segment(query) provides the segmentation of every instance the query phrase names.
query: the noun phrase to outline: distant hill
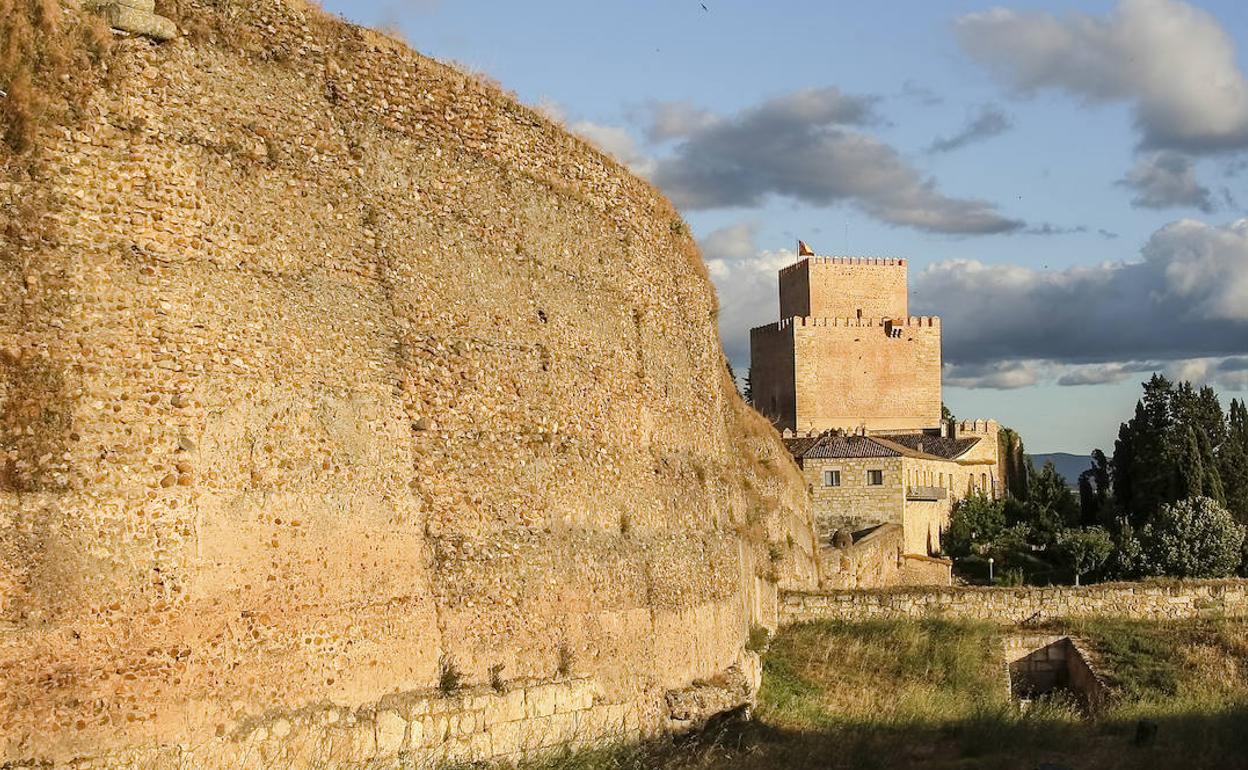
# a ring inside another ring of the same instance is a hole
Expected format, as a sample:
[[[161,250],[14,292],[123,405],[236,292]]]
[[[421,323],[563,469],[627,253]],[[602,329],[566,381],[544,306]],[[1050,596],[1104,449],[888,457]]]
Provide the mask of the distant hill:
[[[1071,488],[1076,488],[1080,474],[1091,466],[1091,455],[1081,455],[1058,452],[1059,453],[1035,454],[1026,455],[1038,469],[1042,468],[1046,462],[1052,462],[1058,472],[1064,477]]]

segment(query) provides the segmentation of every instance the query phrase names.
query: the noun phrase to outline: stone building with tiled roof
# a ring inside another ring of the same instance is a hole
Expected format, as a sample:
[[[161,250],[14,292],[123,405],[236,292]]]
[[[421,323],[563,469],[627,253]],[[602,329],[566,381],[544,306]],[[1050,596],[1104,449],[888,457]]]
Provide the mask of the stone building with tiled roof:
[[[953,421],[942,420],[941,361],[941,326],[938,318],[909,316],[906,260],[808,257],[779,271],[781,321],[751,330],[751,380],[753,404],[785,435],[785,443],[806,478],[820,535],[829,546],[837,529],[860,533],[885,524],[896,534],[899,562],[906,556],[924,559],[940,553],[940,540],[955,502],[977,492],[997,497],[1005,494],[996,421]]]
[[[930,555],[940,551],[940,538],[954,503],[972,493],[996,494],[995,456],[984,456],[975,449],[985,442],[985,436],[964,436],[956,439],[938,435],[910,434],[868,435],[827,432],[814,436],[786,438],[784,442],[806,478],[821,539],[829,543],[837,529],[860,532],[880,524],[893,523],[901,526],[904,554]]]

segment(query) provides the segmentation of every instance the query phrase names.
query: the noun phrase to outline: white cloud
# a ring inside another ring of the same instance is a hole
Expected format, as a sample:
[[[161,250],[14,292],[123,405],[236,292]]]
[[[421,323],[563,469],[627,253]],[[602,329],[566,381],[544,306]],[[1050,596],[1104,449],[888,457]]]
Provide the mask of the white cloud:
[[[720,309],[719,316],[721,337],[728,357],[743,375],[749,360],[749,332],[751,328],[776,321],[779,315],[777,276],[779,269],[797,260],[796,253],[790,250],[759,250],[756,241],[756,226],[751,223],[740,223],[713,231],[698,242],[718,293]]]
[[[943,374],[943,385],[955,387],[995,389],[1015,389],[1034,385],[1041,381],[1049,367],[1043,362],[1024,360],[1012,360],[987,363],[958,365],[954,364],[945,364]]]
[[[686,136],[715,124],[720,119],[712,113],[686,102],[660,102],[650,106],[647,117],[648,126],[646,131],[648,139],[653,142],[662,142]]]
[[[1144,147],[1198,152],[1248,148],[1248,82],[1238,68],[1233,40],[1211,14],[1178,0],[1122,0],[1106,18],[1077,13],[1059,18],[1051,14],[999,8],[962,17],[956,24],[956,35],[963,49],[1004,81],[1022,92],[1048,88],[1061,89],[1089,103],[1124,102],[1132,105]]]
[[[918,311],[942,315],[945,360],[960,365],[1044,359],[1066,365],[1148,361],[1166,362],[1199,357],[1222,357],[1248,354],[1248,219],[1223,227],[1182,219],[1156,231],[1142,250],[1142,261],[1109,263],[1050,271],[1014,265],[988,265],[976,261],[956,260],[933,264],[914,278],[913,303]]]
[[[1248,219],[1241,219],[1226,227],[1215,227],[1196,220],[1185,219],[1168,225],[1155,233],[1142,251],[1147,262],[1162,269],[1165,277],[1165,289],[1170,296],[1180,298],[1187,306],[1184,316],[1217,321],[1248,322]]]

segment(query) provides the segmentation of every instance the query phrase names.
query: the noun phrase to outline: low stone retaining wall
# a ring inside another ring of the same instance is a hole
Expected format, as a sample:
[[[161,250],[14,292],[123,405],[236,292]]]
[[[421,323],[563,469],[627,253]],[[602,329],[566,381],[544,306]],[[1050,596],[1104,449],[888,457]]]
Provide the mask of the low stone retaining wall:
[[[1212,615],[1248,617],[1248,580],[1161,583],[1118,583],[1079,587],[1014,588],[940,587],[818,592],[786,592],[781,597],[780,618],[782,625],[824,619],[863,620],[875,618],[939,617],[1013,623],[1075,616],[1109,616],[1156,620],[1173,620]]]

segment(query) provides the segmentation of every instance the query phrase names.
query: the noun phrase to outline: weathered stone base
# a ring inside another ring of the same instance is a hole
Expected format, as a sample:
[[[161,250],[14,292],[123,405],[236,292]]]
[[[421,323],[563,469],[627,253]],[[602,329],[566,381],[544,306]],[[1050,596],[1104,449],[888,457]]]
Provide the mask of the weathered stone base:
[[[517,761],[565,748],[577,748],[694,729],[716,715],[752,705],[762,676],[758,656],[747,652],[741,662],[711,680],[694,682],[690,687],[628,702],[607,698],[593,678],[572,678],[541,682],[513,683],[502,692],[489,688],[472,688],[449,695],[425,691],[394,694],[366,707],[352,708],[323,703],[293,712],[260,715],[200,745],[177,744],[76,759],[65,765],[80,770],[162,770],[166,768],[216,770],[263,770],[276,767],[292,770],[362,767],[378,770],[386,768],[426,768],[486,761]],[[59,765],[38,756],[5,765],[6,770],[42,770]]]

